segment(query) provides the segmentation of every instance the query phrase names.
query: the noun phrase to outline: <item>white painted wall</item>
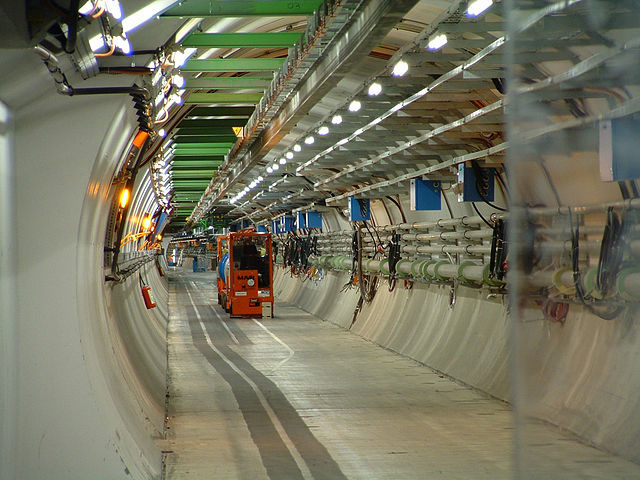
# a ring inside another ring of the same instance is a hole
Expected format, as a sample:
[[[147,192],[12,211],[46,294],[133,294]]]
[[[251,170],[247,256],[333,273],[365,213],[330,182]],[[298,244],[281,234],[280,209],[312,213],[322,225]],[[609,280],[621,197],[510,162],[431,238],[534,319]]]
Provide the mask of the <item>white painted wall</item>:
[[[135,124],[128,96],[63,97],[52,93],[31,103],[16,114],[15,152],[17,209],[16,236],[20,239],[17,250],[17,352],[20,368],[17,411],[12,412],[17,420],[17,437],[10,440],[16,447],[16,479],[139,479],[160,478],[161,453],[152,440],[162,435],[164,403],[165,333],[168,293],[153,264],[148,265],[146,275],[161,307],[150,312],[143,307],[136,276],[117,286],[103,284],[103,245],[109,202],[109,186],[114,169],[130,139]]]
[[[546,322],[541,311],[532,307],[525,312],[526,322],[507,318],[506,300],[499,297],[487,298],[486,292],[458,286],[454,308],[449,308],[449,286],[415,284],[411,290],[406,289],[400,279],[394,291],[389,293],[387,282],[382,282],[372,302],[365,304],[352,326],[353,318],[359,295],[355,289],[339,292],[350,276],[348,272],[325,272],[325,278],[317,284],[308,280],[304,282],[292,277],[286,269],[277,268],[275,286],[276,302],[289,302],[385,347],[412,358],[495,397],[508,401],[513,398],[513,374],[518,378],[520,406],[528,415],[548,421],[576,434],[587,442],[640,463],[640,411],[637,400],[640,389],[640,336],[636,310],[633,306],[626,315],[613,321],[604,321],[572,304],[565,326]],[[590,190],[581,192],[576,198],[585,200],[587,194],[605,199],[616,199],[610,185],[593,183]],[[404,198],[405,212],[409,221],[425,221],[449,217],[446,211],[430,213],[409,212]],[[579,168],[585,164],[574,163],[575,176],[555,177],[561,189],[574,178],[590,176]],[[518,363],[513,371],[511,335],[515,324],[519,340]],[[464,206],[450,199],[454,216],[469,215]],[[389,217],[373,202],[372,209],[385,224]],[[518,424],[522,441],[527,442],[527,423]],[[337,225],[329,216],[325,225]],[[584,162],[585,158],[576,158],[574,162]],[[393,218],[395,207],[389,206]],[[523,456],[528,451],[524,443]]]
[[[0,102],[0,386],[0,439],[15,439],[17,434],[18,376],[18,324],[16,295],[17,271],[15,225],[15,167],[13,151],[13,117],[7,106]],[[16,474],[16,443],[12,441],[0,441],[0,478],[13,479]]]

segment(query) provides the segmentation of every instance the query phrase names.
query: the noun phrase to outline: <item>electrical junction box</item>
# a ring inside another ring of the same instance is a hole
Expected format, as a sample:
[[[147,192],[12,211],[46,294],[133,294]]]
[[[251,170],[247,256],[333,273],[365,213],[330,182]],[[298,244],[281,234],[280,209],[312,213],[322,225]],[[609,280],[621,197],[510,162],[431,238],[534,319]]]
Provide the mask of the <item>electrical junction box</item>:
[[[267,233],[267,229],[266,226],[262,225],[258,225],[257,228],[257,232],[262,233]]]
[[[410,208],[412,211],[427,210],[441,210],[441,181],[425,180],[418,178],[410,180]]]
[[[297,212],[296,215],[296,227],[298,230],[307,228],[306,220],[306,216],[305,214],[301,212]]]
[[[599,125],[599,154],[600,174],[602,181],[620,181],[640,178],[640,158],[638,154],[640,150],[640,119],[629,117],[610,120],[601,121]]]
[[[492,202],[494,199],[494,182],[495,170],[492,168],[480,168],[482,175],[478,180],[473,167],[468,167],[463,163],[458,166],[458,181],[462,188],[461,192],[458,193],[458,202],[479,202],[484,200]]]
[[[240,225],[241,227],[241,229],[248,228],[250,225],[249,220],[242,220]]]
[[[318,212],[310,211],[306,213],[306,222],[307,228],[322,228],[322,214]]]
[[[349,197],[349,211],[350,221],[366,221],[370,220],[370,199],[357,199],[354,197]]]

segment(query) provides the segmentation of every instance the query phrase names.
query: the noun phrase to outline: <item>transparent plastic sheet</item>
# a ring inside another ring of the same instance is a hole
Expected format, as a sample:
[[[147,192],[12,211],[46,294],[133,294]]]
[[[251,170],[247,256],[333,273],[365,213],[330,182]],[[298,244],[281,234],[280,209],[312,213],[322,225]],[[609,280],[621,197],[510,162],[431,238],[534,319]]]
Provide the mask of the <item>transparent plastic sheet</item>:
[[[509,284],[512,326],[512,395],[516,417],[514,460],[516,478],[640,478],[640,410],[637,399],[640,392],[640,341],[637,303],[640,298],[638,190],[640,139],[640,60],[640,3],[636,1],[601,0],[511,0],[504,3],[509,39],[505,47],[508,94],[507,118],[509,146],[507,166],[512,194],[508,236],[510,253]],[[542,440],[541,431],[558,428],[554,441]],[[586,444],[596,447],[576,450]],[[565,441],[572,438],[583,443]]]

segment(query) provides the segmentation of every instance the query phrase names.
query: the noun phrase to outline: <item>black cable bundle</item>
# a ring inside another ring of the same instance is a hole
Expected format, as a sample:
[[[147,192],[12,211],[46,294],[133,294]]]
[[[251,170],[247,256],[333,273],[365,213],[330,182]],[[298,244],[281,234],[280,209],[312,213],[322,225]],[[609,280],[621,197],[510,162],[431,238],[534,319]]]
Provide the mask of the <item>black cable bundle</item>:
[[[391,241],[389,245],[388,261],[389,271],[391,277],[395,277],[396,273],[396,267],[397,263],[400,259],[400,235],[394,232],[391,237]]]
[[[597,290],[602,298],[606,297],[611,290],[615,283],[617,274],[620,268],[624,251],[623,247],[624,215],[621,219],[611,206],[607,211],[607,218],[602,239],[595,282]]]
[[[579,220],[576,220],[575,228],[571,210],[569,210],[569,217],[571,228],[571,242],[572,246],[571,253],[574,286],[576,291],[576,299],[592,313],[605,320],[614,320],[622,311],[624,307],[611,305],[606,301],[603,302],[586,295],[583,286],[579,263],[579,238],[580,234],[579,225]]]
[[[352,278],[354,277],[356,270],[358,259],[358,252],[359,248],[358,241],[358,230],[354,230],[352,237]]]
[[[490,266],[489,265],[490,278],[495,278],[499,280],[503,280],[506,272],[505,265],[507,254],[506,229],[506,224],[503,219],[498,219],[493,230],[492,240],[491,245]]]

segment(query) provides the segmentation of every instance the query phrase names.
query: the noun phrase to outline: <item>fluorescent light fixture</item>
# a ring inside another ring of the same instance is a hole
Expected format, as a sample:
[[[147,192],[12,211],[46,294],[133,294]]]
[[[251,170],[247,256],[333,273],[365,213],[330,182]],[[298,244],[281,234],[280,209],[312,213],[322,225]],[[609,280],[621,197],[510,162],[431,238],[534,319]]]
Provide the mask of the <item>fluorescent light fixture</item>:
[[[319,128],[318,133],[320,135],[326,135],[329,133],[329,129],[327,126],[323,126]]]
[[[95,52],[105,47],[104,37],[100,34],[93,37],[89,40],[89,44],[92,51]]]
[[[299,144],[295,144],[297,145],[294,145],[293,150],[296,152],[300,152],[301,150],[301,146]]]
[[[285,165],[287,162],[286,158],[283,157],[279,159],[280,166],[281,165]]]
[[[132,53],[132,50],[131,45],[128,39],[124,33],[123,34],[122,36],[115,37],[113,40],[115,44],[116,48],[118,48],[123,54],[128,55]]]
[[[175,93],[171,95],[171,102],[177,104],[177,105],[181,105],[183,104],[183,100],[181,95]]]
[[[93,2],[89,1],[79,8],[78,13],[82,15],[86,15],[93,11],[94,7]]]
[[[154,102],[156,106],[159,106],[164,100],[164,93],[161,91],[156,97]]]
[[[342,117],[339,115],[334,115],[331,121],[332,124],[337,125],[341,124],[342,122]]]
[[[395,65],[392,72],[393,76],[399,77],[403,76],[407,73],[409,68],[408,63],[403,60],[399,60]]]
[[[341,146],[347,143],[348,143],[349,139],[348,138],[344,138],[342,139],[336,143],[337,146]]]
[[[274,163],[271,168],[272,168],[273,171],[277,171],[279,168],[279,167],[278,163]]]
[[[179,0],[155,0],[144,7],[129,15],[122,21],[122,25],[125,32],[131,31],[150,20],[151,20],[175,4],[179,3]]]
[[[429,40],[427,47],[430,50],[436,50],[442,48],[447,42],[447,38],[446,34],[437,34],[432,36]]]
[[[473,0],[468,6],[467,11],[467,15],[470,17],[478,16],[486,10],[493,4],[493,0]]]
[[[249,192],[250,188],[249,187],[245,187],[243,191],[246,193]]]
[[[360,102],[357,100],[353,100],[349,105],[348,109],[349,109],[350,112],[356,112],[360,110],[361,108],[361,102]]]
[[[266,169],[269,174],[273,172],[273,170],[271,166],[268,166],[267,169]]]
[[[255,180],[253,181],[249,184],[249,188],[253,189],[256,185],[256,184]]]
[[[263,181],[265,179],[261,176],[259,176],[257,180],[258,180],[259,183]]]
[[[171,78],[172,83],[178,88],[183,88],[185,84],[185,80],[183,76],[179,74],[174,74]]]
[[[305,138],[304,143],[308,145],[309,145],[313,144],[315,140],[313,136],[309,136]]]
[[[122,17],[122,9],[118,0],[103,0],[103,6],[116,20],[120,20]]]
[[[368,95],[371,96],[375,96],[379,95],[382,91],[382,87],[379,83],[375,82],[370,85],[370,86],[368,90]]]
[[[287,152],[285,156],[289,160],[293,159],[294,155],[292,152]]]
[[[164,129],[160,129],[158,133],[159,136],[164,138],[166,135],[166,130]]]
[[[166,107],[164,107],[158,111],[156,115],[156,121],[160,120],[161,118],[167,114],[166,109]],[[161,122],[160,122],[158,123],[163,123]]]
[[[176,50],[172,55],[172,61],[175,68],[179,68],[183,66],[191,55],[195,53],[196,49],[191,48],[184,51],[180,50]]]

